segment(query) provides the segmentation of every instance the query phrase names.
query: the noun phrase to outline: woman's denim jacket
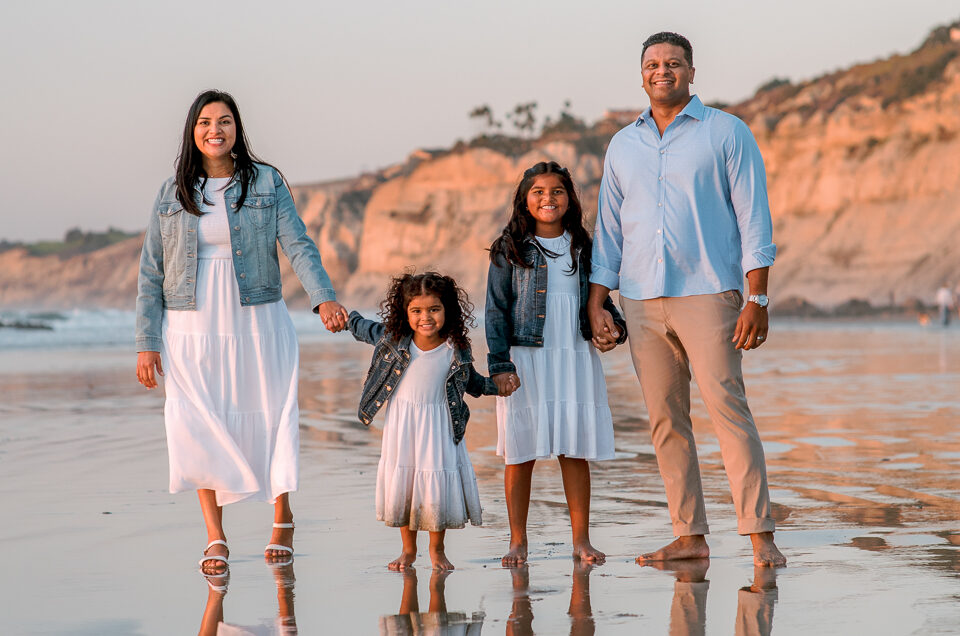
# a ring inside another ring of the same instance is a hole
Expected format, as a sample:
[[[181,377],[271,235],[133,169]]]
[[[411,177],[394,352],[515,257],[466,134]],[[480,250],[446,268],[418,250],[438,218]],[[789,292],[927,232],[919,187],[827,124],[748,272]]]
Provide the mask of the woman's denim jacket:
[[[488,371],[492,376],[501,373],[516,373],[516,368],[510,357],[510,346],[542,347],[546,311],[547,267],[546,257],[533,239],[527,236],[522,247],[522,255],[525,261],[534,265],[529,269],[509,263],[502,254],[497,254],[491,262],[488,273],[485,318],[485,329],[488,348]],[[589,293],[589,259],[585,259],[582,252],[577,255],[579,284],[579,328],[584,340],[591,340],[592,332],[586,306]],[[610,312],[620,333],[617,343],[622,344],[626,339],[626,323],[608,296],[603,307]]]
[[[348,326],[355,339],[375,346],[374,354],[364,383],[358,413],[359,418],[367,426],[388,399],[410,363],[409,349],[412,338],[409,334],[397,342],[386,336],[383,323],[363,318],[358,312],[352,311],[349,316]],[[498,395],[497,387],[490,378],[482,376],[474,369],[471,350],[454,347],[454,357],[445,385],[447,402],[449,406],[455,443],[459,443],[463,438],[470,412],[463,398],[465,392],[475,397],[483,395]]]
[[[291,194],[277,171],[270,166],[256,164],[256,178],[250,183],[242,207],[237,207],[241,189],[238,181],[231,182],[224,192],[225,205],[228,212],[231,249],[241,305],[246,306],[275,302],[281,299],[281,280],[277,248],[278,241],[310,299],[312,308],[336,298],[330,279],[323,268],[319,252],[296,211]],[[161,351],[161,327],[163,310],[196,310],[197,232],[199,217],[186,211],[177,199],[175,178],[171,177],[163,184],[155,201],[144,239],[139,268],[136,329],[137,351]],[[194,194],[197,204],[201,203],[201,192],[197,183]]]

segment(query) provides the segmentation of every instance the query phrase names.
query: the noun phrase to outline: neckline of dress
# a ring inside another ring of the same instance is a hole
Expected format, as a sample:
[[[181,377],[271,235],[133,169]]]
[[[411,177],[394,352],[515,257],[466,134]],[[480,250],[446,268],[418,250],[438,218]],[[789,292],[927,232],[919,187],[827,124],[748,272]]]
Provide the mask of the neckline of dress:
[[[411,338],[410,344],[411,348],[422,354],[429,354],[435,351],[443,349],[444,347],[451,348],[449,339],[445,341],[439,345],[433,348],[428,350],[424,350],[417,346]]]
[[[545,241],[556,242],[570,242],[570,234],[565,230],[560,236],[554,237],[543,237],[535,235],[534,236],[536,240],[541,242]]]

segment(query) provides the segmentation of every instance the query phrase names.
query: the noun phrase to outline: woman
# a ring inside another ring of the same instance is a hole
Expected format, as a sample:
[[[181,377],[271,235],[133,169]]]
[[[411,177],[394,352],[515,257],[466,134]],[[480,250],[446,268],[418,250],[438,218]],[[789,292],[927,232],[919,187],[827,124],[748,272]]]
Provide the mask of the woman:
[[[269,501],[275,505],[273,532],[264,554],[269,563],[288,562],[292,556],[293,522],[288,493],[298,487],[298,346],[295,332],[281,295],[278,241],[328,331],[345,329],[347,313],[338,302],[314,242],[309,237],[280,171],[250,153],[235,100],[227,93],[211,90],[197,96],[187,115],[175,174],[161,186],[147,229],[140,261],[137,304],[137,378],[148,390],[157,387],[156,374],[166,375],[165,421],[170,463],[170,493],[197,489],[209,541],[201,560],[201,571],[209,576],[226,574],[228,551],[222,523],[222,505],[242,500]]]

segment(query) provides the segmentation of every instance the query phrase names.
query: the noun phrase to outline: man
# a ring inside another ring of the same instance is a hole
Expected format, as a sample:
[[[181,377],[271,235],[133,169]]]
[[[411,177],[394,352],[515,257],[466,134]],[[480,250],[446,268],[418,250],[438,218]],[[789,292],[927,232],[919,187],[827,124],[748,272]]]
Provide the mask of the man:
[[[643,86],[650,99],[650,108],[612,138],[606,154],[595,235],[588,311],[594,333],[602,342],[614,339],[616,329],[601,304],[611,290],[619,288],[635,367],[649,413],[651,433],[665,487],[676,541],[637,559],[637,563],[708,557],[707,526],[698,461],[690,416],[691,367],[715,428],[738,516],[738,533],[751,536],[756,566],[785,566],[786,560],[775,544],[763,449],[746,400],[741,367],[742,351],[760,347],[768,336],[767,279],[775,255],[762,156],[748,127],[734,116],[706,106],[689,91],[695,75],[690,42],[679,34],[664,32],[647,38],[641,55]],[[744,305],[741,290],[745,271],[749,286],[749,299]]]

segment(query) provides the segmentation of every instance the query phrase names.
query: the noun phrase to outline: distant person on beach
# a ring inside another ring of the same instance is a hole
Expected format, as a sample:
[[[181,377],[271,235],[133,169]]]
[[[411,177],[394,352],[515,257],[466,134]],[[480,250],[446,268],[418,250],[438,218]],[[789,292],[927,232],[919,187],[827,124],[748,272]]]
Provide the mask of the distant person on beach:
[[[274,504],[273,532],[264,553],[269,564],[286,563],[292,559],[293,520],[288,494],[298,488],[299,415],[297,398],[299,353],[296,334],[282,296],[277,246],[278,241],[326,328],[336,333],[346,327],[347,311],[339,304],[315,243],[309,237],[280,171],[251,153],[234,99],[226,93],[210,89],[197,96],[187,114],[175,174],[161,186],[148,222],[139,268],[136,335],[138,381],[151,390],[166,370],[164,413],[169,453],[170,493],[197,489],[209,542],[200,563],[203,574],[225,577],[229,555],[222,523],[223,505],[243,500],[268,501]]]
[[[613,427],[602,366],[594,346],[586,309],[591,258],[591,239],[582,223],[582,209],[569,171],[553,161],[538,163],[524,172],[514,196],[510,219],[501,234],[491,245],[487,287],[485,328],[488,347],[488,369],[502,396],[497,399],[498,453],[505,460],[505,491],[511,536],[509,550],[502,560],[503,567],[514,567],[526,562],[528,555],[527,521],[535,460],[558,457],[572,527],[573,557],[588,562],[603,562],[606,555],[592,546],[588,535],[591,492],[589,462],[614,458]],[[618,323],[609,342],[595,345],[603,352],[626,340],[626,325],[609,299],[604,307]]]
[[[379,311],[382,322],[365,319],[356,310],[349,314],[349,328],[355,339],[375,346],[372,362],[363,386],[358,417],[367,426],[382,407],[386,407],[376,486],[377,519],[401,531],[402,550],[399,557],[387,565],[390,570],[402,570],[412,567],[417,556],[417,531],[429,532],[429,551],[434,570],[454,570],[445,553],[445,530],[464,527],[467,521],[481,526],[481,507],[475,474],[463,439],[470,412],[463,398],[465,392],[475,397],[497,394],[496,384],[475,370],[467,330],[472,320],[472,307],[465,292],[449,277],[429,271],[420,275],[404,274],[394,278]]]
[[[666,493],[676,541],[636,559],[638,563],[708,557],[706,516],[697,454],[690,416],[691,367],[714,425],[738,516],[738,533],[751,536],[756,565],[777,567],[787,562],[775,544],[763,448],[746,399],[741,366],[742,352],[762,346],[768,335],[767,280],[775,255],[762,156],[748,127],[738,118],[705,105],[689,91],[695,74],[691,44],[682,36],[664,31],[645,40],[641,56],[642,83],[651,105],[638,119],[614,135],[606,153],[594,242],[589,311],[593,332],[609,342],[617,329],[604,305],[610,291],[618,288],[629,332],[631,352],[649,414],[651,433]],[[745,271],[750,294],[744,305],[741,288]]]
[[[938,306],[940,324],[944,327],[949,325],[954,305],[954,296],[946,282],[936,291],[936,302]]]

